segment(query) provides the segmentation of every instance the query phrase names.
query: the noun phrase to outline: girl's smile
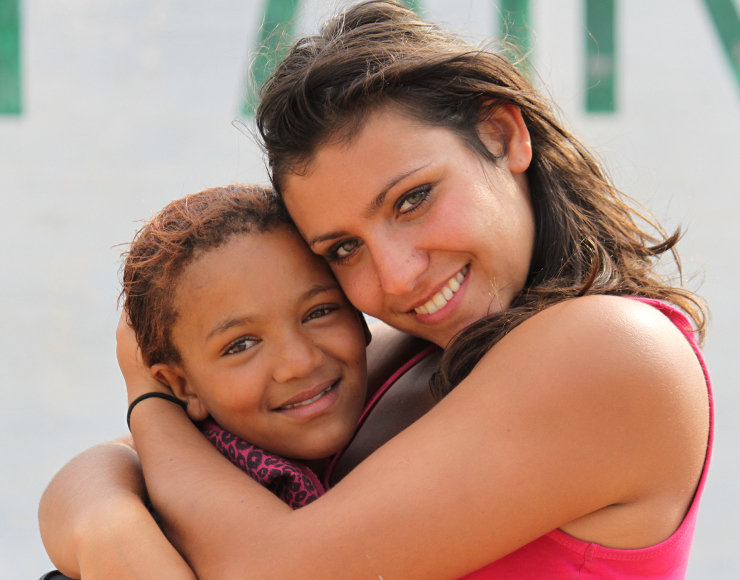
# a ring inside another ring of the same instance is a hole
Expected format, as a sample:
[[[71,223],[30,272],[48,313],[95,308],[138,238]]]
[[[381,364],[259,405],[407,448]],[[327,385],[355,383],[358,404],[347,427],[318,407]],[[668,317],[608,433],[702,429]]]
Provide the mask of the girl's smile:
[[[331,382],[328,386],[320,385],[316,388],[298,394],[290,399],[290,401],[276,408],[275,410],[296,418],[309,418],[320,414],[332,406],[336,401],[339,381]],[[309,394],[318,391],[314,396]]]

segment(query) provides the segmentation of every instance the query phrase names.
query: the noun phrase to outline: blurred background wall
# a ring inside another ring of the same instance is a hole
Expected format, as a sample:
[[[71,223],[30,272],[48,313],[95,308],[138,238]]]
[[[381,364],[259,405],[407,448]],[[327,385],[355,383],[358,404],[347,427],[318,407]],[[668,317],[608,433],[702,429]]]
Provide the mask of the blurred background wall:
[[[269,63],[256,57],[261,42],[275,55],[274,39],[265,34],[276,23],[287,23],[290,35],[313,31],[342,1],[294,0],[106,0],[0,0],[0,329],[0,439],[2,443],[0,490],[0,568],[8,578],[35,578],[50,567],[38,534],[35,506],[47,482],[66,461],[84,448],[125,433],[125,393],[115,362],[113,333],[117,318],[119,254],[139,224],[170,199],[208,187],[238,181],[267,182],[260,148],[231,125],[235,118],[251,123],[245,92],[249,69],[258,80]],[[737,0],[455,0],[415,0],[413,7],[476,42],[501,36],[502,25],[526,51],[534,79],[557,101],[564,119],[606,163],[617,186],[650,207],[668,228],[681,224],[687,231],[680,246],[689,285],[707,296],[713,312],[706,352],[715,381],[717,409],[716,451],[700,517],[689,573],[693,580],[740,578],[740,457],[740,436],[737,347],[740,226],[737,178],[740,161],[740,29]]]

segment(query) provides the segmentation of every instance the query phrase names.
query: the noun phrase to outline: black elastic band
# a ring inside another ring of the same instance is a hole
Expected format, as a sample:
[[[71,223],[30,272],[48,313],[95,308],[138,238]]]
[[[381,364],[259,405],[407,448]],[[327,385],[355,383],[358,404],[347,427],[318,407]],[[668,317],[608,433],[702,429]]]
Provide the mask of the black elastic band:
[[[129,405],[127,415],[127,425],[130,431],[130,419],[132,411],[138,403],[149,398],[161,398],[170,401],[179,405],[185,410],[187,410],[187,403],[171,394],[160,392],[148,392],[138,397]]]

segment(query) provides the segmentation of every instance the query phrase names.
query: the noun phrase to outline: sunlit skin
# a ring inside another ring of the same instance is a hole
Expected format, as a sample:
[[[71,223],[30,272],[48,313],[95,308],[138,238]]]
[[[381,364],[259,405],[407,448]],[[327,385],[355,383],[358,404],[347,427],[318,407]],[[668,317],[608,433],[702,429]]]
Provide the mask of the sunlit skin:
[[[187,266],[177,282],[174,302],[178,315],[172,330],[173,342],[181,356],[181,364],[157,364],[151,369],[170,384],[176,394],[188,401],[188,413],[196,421],[210,415],[226,429],[255,444],[286,457],[308,460],[327,457],[346,444],[354,431],[365,400],[366,385],[365,340],[358,313],[347,300],[323,260],[310,253],[296,232],[282,227],[274,232],[237,235],[221,247],[203,253]]]
[[[529,135],[517,108],[502,107],[477,128],[483,142],[496,156],[506,153],[496,164],[482,158],[449,129],[425,124],[387,106],[371,114],[350,142],[331,140],[320,147],[304,169],[287,175],[283,193],[287,208],[314,252],[326,258],[355,307],[404,331],[444,347],[456,333],[487,314],[507,307],[526,282],[534,238],[534,221],[524,172],[532,159]]]

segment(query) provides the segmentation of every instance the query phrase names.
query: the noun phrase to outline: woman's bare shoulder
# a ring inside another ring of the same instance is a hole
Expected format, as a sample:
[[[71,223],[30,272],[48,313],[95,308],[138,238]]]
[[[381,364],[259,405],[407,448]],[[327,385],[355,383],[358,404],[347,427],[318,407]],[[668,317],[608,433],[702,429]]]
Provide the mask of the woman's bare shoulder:
[[[664,359],[684,360],[689,366],[697,366],[696,358],[690,345],[683,334],[670,319],[654,306],[633,299],[607,295],[599,295],[572,299],[552,306],[534,316],[511,334],[512,340],[517,342],[523,340],[563,354],[572,348],[572,356],[598,356],[594,364],[608,364],[623,356],[637,364],[651,357],[651,363],[659,363]]]
[[[568,527],[563,521],[558,525],[579,536],[622,547],[649,545],[669,535],[681,521],[702,471],[709,425],[706,379],[692,347],[676,326],[658,309],[638,301],[610,296],[596,296],[576,299],[553,306],[527,320],[490,350],[461,386],[461,396],[466,389],[477,390],[476,403],[494,411],[501,421],[513,416],[511,428],[528,424],[538,448],[531,459],[543,460],[542,450],[562,463],[573,466],[573,474],[599,483],[594,499],[606,505],[620,505],[622,516],[594,510],[592,517],[574,518]],[[643,521],[642,532],[635,533],[630,526],[636,516]],[[492,394],[481,388],[493,375],[495,379]],[[580,489],[580,493],[594,493],[594,487]],[[563,485],[573,485],[564,477]]]
[[[662,384],[666,386],[686,383],[698,385],[702,395],[706,392],[703,374],[693,349],[682,333],[669,318],[653,306],[631,299],[607,295],[583,297],[559,303],[533,316],[510,333],[484,356],[480,364],[484,367],[494,363],[500,373],[499,360],[505,357],[508,367],[514,365],[535,366],[554,378],[541,384],[550,386],[559,384],[555,377],[565,375],[584,380],[573,383],[563,383],[564,395],[580,396],[579,390],[596,387],[601,391],[611,385],[626,397],[631,394],[630,385],[636,385],[644,395],[644,383],[649,382],[651,391],[659,392]],[[671,397],[676,394],[674,389],[669,389]]]

